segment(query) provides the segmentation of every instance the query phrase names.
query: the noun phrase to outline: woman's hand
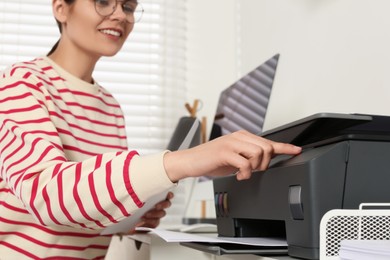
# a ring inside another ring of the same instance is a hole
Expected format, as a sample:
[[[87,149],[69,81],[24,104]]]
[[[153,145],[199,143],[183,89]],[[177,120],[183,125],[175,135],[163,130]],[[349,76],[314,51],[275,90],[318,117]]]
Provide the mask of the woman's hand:
[[[141,218],[141,222],[137,224],[137,227],[144,227],[155,228],[160,224],[161,218],[162,218],[166,215],[166,211],[165,210],[169,208],[171,205],[171,201],[174,196],[173,192],[168,192],[166,199],[156,204],[154,208],[150,210]],[[134,229],[128,233],[133,234],[137,233],[138,232]]]
[[[276,155],[280,154],[295,155],[301,153],[301,148],[290,144],[275,142],[250,133],[242,130],[218,138],[190,149],[167,153],[164,158],[164,163],[166,170],[168,176],[173,183],[187,177],[195,177],[207,175],[210,176],[222,176],[236,172],[237,179],[242,180],[250,178],[253,171],[262,171],[267,169],[272,158]]]

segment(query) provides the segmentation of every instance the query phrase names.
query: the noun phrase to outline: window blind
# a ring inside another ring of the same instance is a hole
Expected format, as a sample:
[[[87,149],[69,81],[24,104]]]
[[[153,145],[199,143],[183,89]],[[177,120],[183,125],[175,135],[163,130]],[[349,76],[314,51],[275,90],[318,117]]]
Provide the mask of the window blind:
[[[125,115],[129,148],[138,150],[141,154],[148,154],[163,150],[166,146],[178,121],[179,117],[183,115],[186,95],[185,81],[186,21],[186,1],[164,0],[140,0],[145,10],[142,20],[137,24],[120,52],[114,57],[102,58],[96,66],[94,78],[117,98]],[[0,0],[0,70],[16,62],[29,60],[47,53],[58,39],[60,35],[51,10],[51,1],[45,0]]]

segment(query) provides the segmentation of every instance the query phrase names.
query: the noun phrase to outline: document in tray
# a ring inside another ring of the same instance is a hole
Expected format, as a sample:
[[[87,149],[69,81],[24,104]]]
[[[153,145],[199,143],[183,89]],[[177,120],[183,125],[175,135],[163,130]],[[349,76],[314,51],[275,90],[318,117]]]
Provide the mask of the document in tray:
[[[368,260],[374,259],[377,260],[386,260],[390,259],[390,240],[343,240],[340,244],[340,248],[339,253],[340,259],[345,260],[353,259]]]
[[[225,243],[247,245],[256,246],[279,247],[286,247],[287,243],[285,239],[274,238],[260,237],[243,237],[239,238],[235,237],[219,237],[216,233],[212,235],[208,234],[207,236],[205,235],[192,234],[180,232],[157,229],[145,228],[141,227],[136,230],[145,231],[149,231],[157,235],[163,239],[167,242],[194,242],[217,243]]]
[[[150,210],[158,203],[166,199],[166,198],[168,191],[164,191],[164,192],[158,194],[152,197],[148,200],[146,201],[144,206],[141,208],[137,210],[130,216],[121,221],[106,228],[101,232],[101,235],[115,234],[122,233],[127,233],[130,231],[140,222],[143,215]]]

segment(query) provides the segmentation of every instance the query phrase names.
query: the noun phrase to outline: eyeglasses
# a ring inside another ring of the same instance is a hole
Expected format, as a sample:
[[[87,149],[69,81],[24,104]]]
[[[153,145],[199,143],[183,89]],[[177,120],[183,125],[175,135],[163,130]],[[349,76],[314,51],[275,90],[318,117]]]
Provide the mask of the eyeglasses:
[[[144,10],[141,4],[140,4],[136,1],[129,0],[125,1],[111,0],[94,0],[95,8],[97,13],[103,17],[107,17],[113,14],[115,11],[118,5],[119,2],[120,4],[124,13],[125,13],[127,22],[130,23],[136,23],[140,21],[142,17]]]

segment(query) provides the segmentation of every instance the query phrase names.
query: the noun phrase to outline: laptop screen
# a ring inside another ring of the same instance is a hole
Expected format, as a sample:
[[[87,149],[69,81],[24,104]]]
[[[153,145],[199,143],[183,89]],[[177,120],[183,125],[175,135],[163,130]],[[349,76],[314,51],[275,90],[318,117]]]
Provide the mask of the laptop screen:
[[[279,57],[279,54],[277,54],[247,74],[223,91],[220,96],[215,117],[210,136],[210,140],[223,135],[231,133],[235,131],[243,129],[255,134],[260,134],[262,131],[273,84]]]

